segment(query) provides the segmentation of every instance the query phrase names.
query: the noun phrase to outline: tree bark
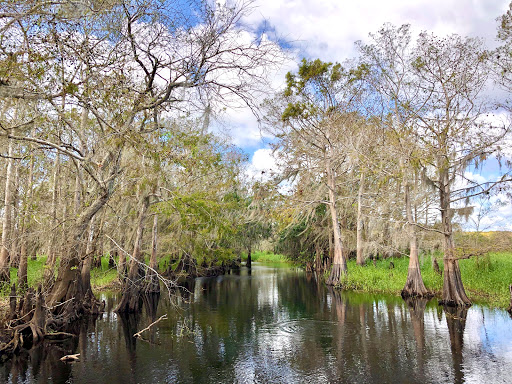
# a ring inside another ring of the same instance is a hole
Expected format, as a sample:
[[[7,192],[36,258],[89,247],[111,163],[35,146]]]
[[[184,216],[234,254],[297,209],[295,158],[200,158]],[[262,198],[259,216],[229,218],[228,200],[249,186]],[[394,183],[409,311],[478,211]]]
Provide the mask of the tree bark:
[[[158,265],[157,259],[158,231],[157,232],[158,226],[158,217],[155,213],[153,221],[152,234],[152,240],[150,262],[150,269],[148,272],[148,279],[147,291],[153,293],[159,293],[160,291],[159,281],[155,271],[157,271]]]
[[[60,156],[58,150],[55,155],[53,170],[52,194],[51,215],[51,232],[48,243],[47,256],[44,272],[44,281],[48,287],[52,285],[54,277],[54,272],[56,260],[56,250],[55,250],[57,235],[57,203],[58,195],[57,190],[59,177],[60,163]]]
[[[414,223],[414,218],[412,212],[412,208],[409,183],[406,181],[404,186],[405,204],[406,208],[407,224],[410,251],[408,273],[406,283],[401,293],[403,298],[412,297],[424,297],[430,295],[426,288],[422,279],[418,255],[418,250],[416,230]]]
[[[362,203],[362,197],[364,189],[364,173],[361,173],[360,179],[360,183],[358,193],[358,200],[357,217],[356,240],[356,261],[357,265],[362,266],[365,264],[364,253],[363,254],[364,249],[363,238],[363,226]]]
[[[441,303],[448,306],[470,306],[471,302],[468,298],[465,292],[457,259],[455,257],[455,246],[453,237],[452,222],[451,223],[453,212],[450,206],[451,193],[449,185],[449,176],[447,171],[442,171],[440,179],[440,200],[441,216],[443,232],[443,241],[444,255],[443,259],[444,269],[444,275],[442,297]]]
[[[316,241],[315,244],[315,271],[320,274],[323,270],[323,265],[322,260],[323,252],[318,241]]]
[[[329,158],[326,162],[327,183],[329,192],[329,204],[334,236],[334,254],[331,273],[327,283],[329,285],[335,285],[339,284],[341,277],[347,273],[347,262],[345,253],[343,247],[340,226],[337,214],[336,201],[334,172],[331,166]]]
[[[80,249],[83,236],[95,214],[106,204],[111,194],[110,190],[104,189],[100,195],[78,218],[71,232],[71,246],[68,254],[62,256],[56,281],[49,294],[47,300],[48,306],[53,306],[58,303],[72,298],[76,301],[80,301],[83,297],[85,293],[81,279],[81,274],[79,270],[80,258]]]
[[[28,285],[27,277],[28,259],[28,254],[29,232],[27,229],[27,222],[29,215],[28,209],[32,205],[34,169],[34,156],[31,154],[29,169],[28,181],[26,189],[20,228],[21,237],[20,260],[18,271],[18,288],[21,290],[25,290]],[[31,150],[33,146],[29,145],[29,150]]]
[[[9,262],[9,255],[8,244],[10,233],[12,216],[12,183],[14,163],[14,145],[12,140],[9,140],[8,149],[8,154],[9,158],[7,163],[4,202],[4,216],[2,228],[2,242],[0,252],[0,283],[10,283]]]
[[[132,313],[136,312],[140,309],[140,305],[142,289],[143,271],[139,266],[143,262],[141,250],[144,227],[144,225],[149,206],[149,196],[145,196],[142,200],[138,219],[137,230],[134,244],[134,248],[130,263],[128,275],[123,288],[123,295],[120,302],[114,311],[121,313]]]
[[[121,251],[119,254],[118,262],[117,266],[118,270],[118,275],[120,279],[120,280],[124,280],[126,273],[126,256],[125,252]],[[123,230],[121,236],[120,245],[126,248],[126,230]],[[127,219],[130,208],[128,204],[127,204],[124,209],[124,213],[123,217]]]
[[[92,260],[94,256],[94,242],[93,244],[95,233],[95,216],[93,216],[90,222],[86,249],[85,256],[83,260],[83,264],[81,270],[81,278],[83,286],[84,293],[92,293],[91,281],[90,280],[90,275],[92,264]]]
[[[251,253],[252,249],[250,243],[247,250],[248,251],[247,258],[246,267],[248,268],[252,268],[252,264]]]
[[[19,160],[14,162],[14,179],[12,191],[13,192],[12,199],[12,206],[11,210],[12,214],[11,246],[10,259],[10,266],[17,268],[19,267],[19,261],[20,257],[19,250],[19,238],[20,230],[19,226],[21,218],[18,211],[19,203]]]

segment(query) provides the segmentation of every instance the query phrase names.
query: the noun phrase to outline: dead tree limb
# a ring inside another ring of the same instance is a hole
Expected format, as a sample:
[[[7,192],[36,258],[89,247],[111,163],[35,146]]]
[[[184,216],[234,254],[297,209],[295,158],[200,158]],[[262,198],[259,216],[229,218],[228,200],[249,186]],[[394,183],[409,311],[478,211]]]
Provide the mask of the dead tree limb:
[[[154,325],[161,321],[162,320],[167,319],[167,314],[164,314],[158,319],[154,322],[149,325],[145,328],[138,332],[133,335],[133,337],[140,338],[142,338],[142,333],[148,330]]]

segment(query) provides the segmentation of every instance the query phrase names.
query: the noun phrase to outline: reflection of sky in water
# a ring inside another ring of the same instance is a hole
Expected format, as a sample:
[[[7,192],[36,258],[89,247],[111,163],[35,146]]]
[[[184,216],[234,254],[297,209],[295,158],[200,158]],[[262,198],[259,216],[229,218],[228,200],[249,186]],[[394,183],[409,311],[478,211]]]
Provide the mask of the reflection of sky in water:
[[[450,333],[446,315],[436,303],[412,308],[398,298],[343,292],[334,293],[313,280],[307,281],[303,272],[286,269],[265,268],[256,264],[250,277],[244,269],[241,274],[199,279],[189,289],[194,293],[179,310],[164,300],[159,304],[157,316],[167,312],[169,318],[153,328],[154,343],[140,341],[130,342],[128,337],[151,322],[145,311],[138,320],[124,320],[113,312],[104,313],[96,323],[91,325],[70,352],[82,353],[83,359],[70,367],[55,361],[63,354],[62,350],[53,356],[43,354],[25,362],[25,382],[47,383],[52,376],[58,382],[88,383],[101,382],[128,384],[153,382],[214,383],[227,382],[250,383],[259,382],[268,383],[389,382],[445,383],[450,382],[485,383],[504,383],[510,376],[509,369],[512,364],[512,322],[506,312],[475,306],[469,308],[463,328],[459,320]],[[16,365],[0,364],[0,382],[16,382]],[[464,329],[462,350],[453,349],[450,339],[457,340],[454,329]],[[116,302],[111,296],[102,295],[111,308]],[[42,368],[34,365],[42,361]]]

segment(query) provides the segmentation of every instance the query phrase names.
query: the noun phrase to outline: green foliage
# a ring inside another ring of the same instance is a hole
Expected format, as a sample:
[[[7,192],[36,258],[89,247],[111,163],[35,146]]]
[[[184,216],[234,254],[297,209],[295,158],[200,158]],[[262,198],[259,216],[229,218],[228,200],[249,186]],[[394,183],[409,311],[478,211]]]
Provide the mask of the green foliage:
[[[336,107],[335,95],[336,89],[345,78],[349,84],[350,82],[349,75],[339,63],[334,64],[329,62],[323,62],[319,59],[311,61],[303,59],[296,75],[288,72],[286,76],[286,88],[282,95],[289,101],[281,116],[281,120],[285,122],[298,118],[307,119],[317,116],[320,120],[325,112],[332,112]]]
[[[305,220],[304,220],[286,229],[280,233],[275,248],[277,252],[281,253],[294,262],[304,265],[309,261],[311,261],[314,254],[314,243],[312,240],[312,228],[307,224]]]

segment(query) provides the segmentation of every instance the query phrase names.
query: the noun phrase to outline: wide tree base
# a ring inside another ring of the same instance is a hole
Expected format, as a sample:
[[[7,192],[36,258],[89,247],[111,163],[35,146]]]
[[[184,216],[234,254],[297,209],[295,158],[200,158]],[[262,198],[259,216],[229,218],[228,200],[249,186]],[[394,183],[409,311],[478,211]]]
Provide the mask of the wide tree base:
[[[433,294],[427,290],[422,279],[421,272],[419,268],[409,268],[406,283],[401,293],[402,298],[412,298],[416,297],[423,298],[428,298],[433,296]]]
[[[332,267],[331,273],[328,280],[326,282],[327,285],[334,286],[339,285],[343,276],[346,275],[346,268],[344,269],[342,265],[343,264],[333,264]]]
[[[444,259],[444,279],[443,284],[442,299],[438,304],[453,307],[467,307],[472,305],[465,292],[465,290],[462,281],[457,259]]]
[[[88,294],[80,298],[74,298],[50,307],[45,302],[40,286],[36,295],[30,287],[24,296],[17,303],[15,296],[11,301],[9,317],[10,335],[10,342],[0,344],[0,355],[11,355],[24,349],[28,349],[38,344],[42,341],[48,339],[54,341],[62,341],[76,335],[67,332],[75,320],[87,315],[97,315],[103,312],[105,305],[104,301],[100,303],[92,294]]]

